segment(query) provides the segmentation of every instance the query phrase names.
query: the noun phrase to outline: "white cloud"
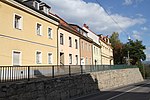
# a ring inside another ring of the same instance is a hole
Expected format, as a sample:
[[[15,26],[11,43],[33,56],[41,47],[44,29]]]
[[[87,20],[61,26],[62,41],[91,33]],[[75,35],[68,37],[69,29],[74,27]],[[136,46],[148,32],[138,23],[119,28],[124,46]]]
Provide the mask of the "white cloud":
[[[124,0],[123,5],[128,5],[137,4],[143,1],[144,0]]]
[[[147,49],[146,50],[150,51],[150,46],[149,46],[145,48]]]
[[[150,54],[147,54],[146,56],[146,60],[149,61],[150,61]]]
[[[141,34],[142,35],[141,33],[135,30],[132,32],[132,37],[135,39],[142,40]]]
[[[146,27],[142,27],[141,30],[146,31],[149,29]]]
[[[143,17],[143,15],[139,13],[137,14],[136,15],[136,16],[141,17]]]
[[[149,61],[150,61],[150,46],[146,47],[145,53],[146,55],[146,60]]]
[[[53,12],[59,15],[60,17],[64,18],[67,22],[72,23],[79,24],[77,25],[82,26],[85,22],[88,26],[89,24],[90,29],[97,33],[97,34],[102,33],[110,34],[115,31],[120,32],[121,32],[120,28],[112,20],[105,11],[102,7],[95,3],[90,3],[92,2],[87,3],[82,0],[42,0],[48,3],[52,8],[52,12]],[[118,22],[121,28],[126,29],[133,26],[138,24],[142,24],[145,23],[146,20],[143,18],[130,18],[122,16],[118,14],[115,14],[111,13],[110,15]]]
[[[123,4],[124,5],[130,5],[134,2],[131,0],[125,0]]]

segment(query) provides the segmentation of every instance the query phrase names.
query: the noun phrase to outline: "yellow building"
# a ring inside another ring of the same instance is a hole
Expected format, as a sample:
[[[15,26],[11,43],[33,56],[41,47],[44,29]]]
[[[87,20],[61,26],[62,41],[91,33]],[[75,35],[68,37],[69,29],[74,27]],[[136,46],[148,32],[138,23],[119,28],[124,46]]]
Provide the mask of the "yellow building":
[[[100,41],[99,39],[101,46],[101,61],[102,65],[113,65],[114,64],[113,57],[113,50],[110,42],[108,36],[99,35],[100,37]]]
[[[57,34],[59,22],[59,19],[49,13],[50,7],[44,3],[43,2],[42,4],[40,0],[30,0],[25,2],[21,2],[17,0],[0,0],[0,65],[6,65],[10,66],[15,65],[23,65],[21,66],[30,65],[57,65]]]

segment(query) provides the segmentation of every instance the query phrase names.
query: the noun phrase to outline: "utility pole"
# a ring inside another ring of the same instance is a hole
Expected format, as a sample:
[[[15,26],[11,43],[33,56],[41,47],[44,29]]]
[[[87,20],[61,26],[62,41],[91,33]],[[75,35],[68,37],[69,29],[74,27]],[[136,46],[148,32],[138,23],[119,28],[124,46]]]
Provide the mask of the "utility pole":
[[[128,65],[130,65],[130,52],[128,48]],[[129,45],[130,47],[130,40],[131,40],[130,36],[128,37]]]
[[[128,65],[130,65],[130,59],[129,55],[130,53],[128,49]]]

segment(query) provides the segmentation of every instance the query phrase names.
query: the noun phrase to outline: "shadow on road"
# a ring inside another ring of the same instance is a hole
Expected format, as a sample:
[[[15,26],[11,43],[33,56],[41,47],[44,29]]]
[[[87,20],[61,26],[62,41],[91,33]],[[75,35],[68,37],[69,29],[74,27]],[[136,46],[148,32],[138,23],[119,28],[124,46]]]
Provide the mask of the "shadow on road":
[[[145,84],[144,83],[140,84],[132,85],[132,89],[130,84],[130,87],[114,89],[115,90],[105,91],[101,91],[95,94],[91,95],[81,98],[75,99],[76,100],[150,100],[150,84],[146,83]]]
[[[125,93],[127,92],[112,91],[102,91],[98,93],[93,95],[88,96],[83,98],[75,99],[76,100],[150,100],[150,93],[147,93],[145,92],[146,93],[142,92],[144,93],[138,92],[129,92]]]

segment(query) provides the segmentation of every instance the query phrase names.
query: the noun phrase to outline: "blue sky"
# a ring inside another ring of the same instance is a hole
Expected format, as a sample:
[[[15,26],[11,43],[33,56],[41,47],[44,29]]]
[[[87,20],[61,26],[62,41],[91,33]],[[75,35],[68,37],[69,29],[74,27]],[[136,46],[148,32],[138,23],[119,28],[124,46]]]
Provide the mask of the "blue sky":
[[[129,35],[133,40],[137,39],[142,40],[144,45],[146,45],[147,50],[146,48],[145,52],[147,56],[147,60],[150,60],[150,45],[149,41],[150,33],[150,14],[148,11],[150,8],[149,3],[150,5],[150,0],[98,0],[102,5],[103,6],[98,5],[98,3],[94,0],[42,0],[47,3],[52,7],[51,11],[57,14],[66,20],[67,22],[77,24],[81,26],[85,23],[89,26],[91,30],[98,34],[111,35],[113,31],[119,32],[121,41],[125,43]],[[103,8],[103,7],[108,11],[110,15],[114,20],[118,22],[119,26],[115,23],[112,20],[107,14]],[[125,32],[122,31],[119,27],[120,26]]]

